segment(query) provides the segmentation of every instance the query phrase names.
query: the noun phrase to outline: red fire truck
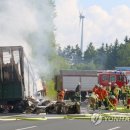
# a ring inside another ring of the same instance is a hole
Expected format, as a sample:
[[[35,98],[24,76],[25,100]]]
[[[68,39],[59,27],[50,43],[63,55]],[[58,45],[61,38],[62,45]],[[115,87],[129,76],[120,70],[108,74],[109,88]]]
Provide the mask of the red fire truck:
[[[130,74],[130,73],[127,72],[129,71],[123,72],[125,71],[110,71],[112,70],[108,71],[100,72],[98,74],[98,82],[99,84],[104,86],[108,86],[108,85],[110,81],[113,86],[115,83],[120,87],[121,87],[125,84],[128,84],[129,80],[128,79],[128,74]]]

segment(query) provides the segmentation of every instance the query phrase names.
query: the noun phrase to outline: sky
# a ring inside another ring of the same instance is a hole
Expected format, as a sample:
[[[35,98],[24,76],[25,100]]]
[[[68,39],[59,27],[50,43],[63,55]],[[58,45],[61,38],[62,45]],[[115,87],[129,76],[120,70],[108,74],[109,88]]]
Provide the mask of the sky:
[[[74,45],[79,44],[80,47],[80,35],[81,23],[79,19],[79,12],[80,12],[85,16],[84,23],[84,50],[87,48],[89,43],[93,41],[93,45],[97,48],[100,47],[103,43],[107,43],[109,44],[114,43],[115,40],[118,39],[120,43],[123,43],[126,35],[130,38],[130,0],[56,0],[56,13],[57,15],[55,19],[56,33],[56,40],[57,44],[63,48],[69,45],[76,46]]]
[[[98,5],[107,10],[109,10],[115,7],[116,6],[121,5],[125,5],[123,4],[128,5],[130,5],[130,0],[78,0],[78,4],[82,6],[82,8],[84,8],[94,5]]]

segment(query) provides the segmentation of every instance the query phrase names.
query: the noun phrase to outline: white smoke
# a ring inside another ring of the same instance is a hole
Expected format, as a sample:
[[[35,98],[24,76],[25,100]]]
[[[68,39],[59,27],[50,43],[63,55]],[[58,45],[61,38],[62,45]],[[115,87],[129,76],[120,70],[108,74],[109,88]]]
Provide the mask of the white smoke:
[[[51,22],[52,12],[51,14],[52,9],[49,5],[48,0],[3,0],[5,1],[0,1],[0,46],[6,46],[10,45],[12,46],[19,45],[23,46],[27,56],[31,58],[32,52],[36,54],[33,54],[33,55],[36,61],[38,67],[42,66],[42,70],[40,70],[41,72],[45,68],[47,67],[47,69],[49,64],[48,59],[45,58],[52,52],[52,50],[50,38],[50,33],[52,33],[53,27],[52,20]]]
[[[50,6],[49,0],[1,0],[0,3],[0,46],[20,46],[20,45],[24,47],[24,50],[28,58],[33,64],[33,66],[35,70],[35,72],[39,73],[43,73],[45,75],[52,73],[53,69],[48,58],[50,57],[54,51],[55,51],[53,46],[52,48],[53,38],[53,32],[54,28],[52,20],[53,18],[53,8],[54,7]]]

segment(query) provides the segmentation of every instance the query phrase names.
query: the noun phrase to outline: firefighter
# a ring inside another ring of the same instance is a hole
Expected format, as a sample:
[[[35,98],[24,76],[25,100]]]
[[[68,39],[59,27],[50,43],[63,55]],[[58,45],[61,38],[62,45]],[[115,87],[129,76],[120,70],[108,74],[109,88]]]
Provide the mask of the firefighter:
[[[98,91],[99,85],[95,85],[92,91],[95,93],[96,93],[97,89]]]
[[[115,96],[118,100],[119,102],[120,95],[120,91],[121,91],[117,84],[115,82],[114,87],[115,85],[113,92]]]
[[[127,86],[126,90],[127,94],[126,95],[126,99],[127,109],[129,109],[130,107],[130,86]]]
[[[98,94],[98,105],[100,109],[103,102],[104,105],[106,110],[108,110],[108,104],[107,100],[108,96],[108,91],[107,93],[106,89],[104,89],[102,85],[101,84],[96,92],[97,96]]]
[[[111,95],[109,99],[109,108],[112,109],[116,110],[116,106],[117,108],[118,101],[115,95]]]
[[[127,92],[127,87],[125,83],[121,88],[121,92],[122,92],[121,96],[123,103],[124,106],[125,104]]]
[[[99,95],[95,94],[95,92],[92,92],[91,96],[90,96],[88,101],[90,106],[93,110],[98,109],[98,96]]]
[[[63,88],[62,89],[58,91],[57,98],[58,103],[59,102],[63,102],[64,101],[65,91]]]
[[[81,96],[81,86],[80,81],[76,87],[75,92],[75,99],[76,101],[80,101],[81,99],[80,100]]]
[[[114,95],[114,91],[115,87],[112,83],[110,94],[111,95],[109,96]]]
[[[80,81],[76,87],[75,92],[80,92],[81,88],[81,84]]]
[[[109,81],[108,86],[106,86],[106,89],[108,93],[108,95],[110,95],[111,89],[111,81],[110,83]]]

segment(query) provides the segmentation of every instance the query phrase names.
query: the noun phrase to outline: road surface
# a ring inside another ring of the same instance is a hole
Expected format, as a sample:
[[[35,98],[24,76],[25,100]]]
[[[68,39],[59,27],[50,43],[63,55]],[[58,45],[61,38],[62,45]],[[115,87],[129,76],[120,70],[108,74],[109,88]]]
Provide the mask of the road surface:
[[[100,124],[95,126],[91,121],[85,120],[80,120],[58,119],[51,119],[53,120],[37,121],[26,121],[22,120],[10,121],[0,121],[0,130],[130,130],[130,122],[103,122]]]

